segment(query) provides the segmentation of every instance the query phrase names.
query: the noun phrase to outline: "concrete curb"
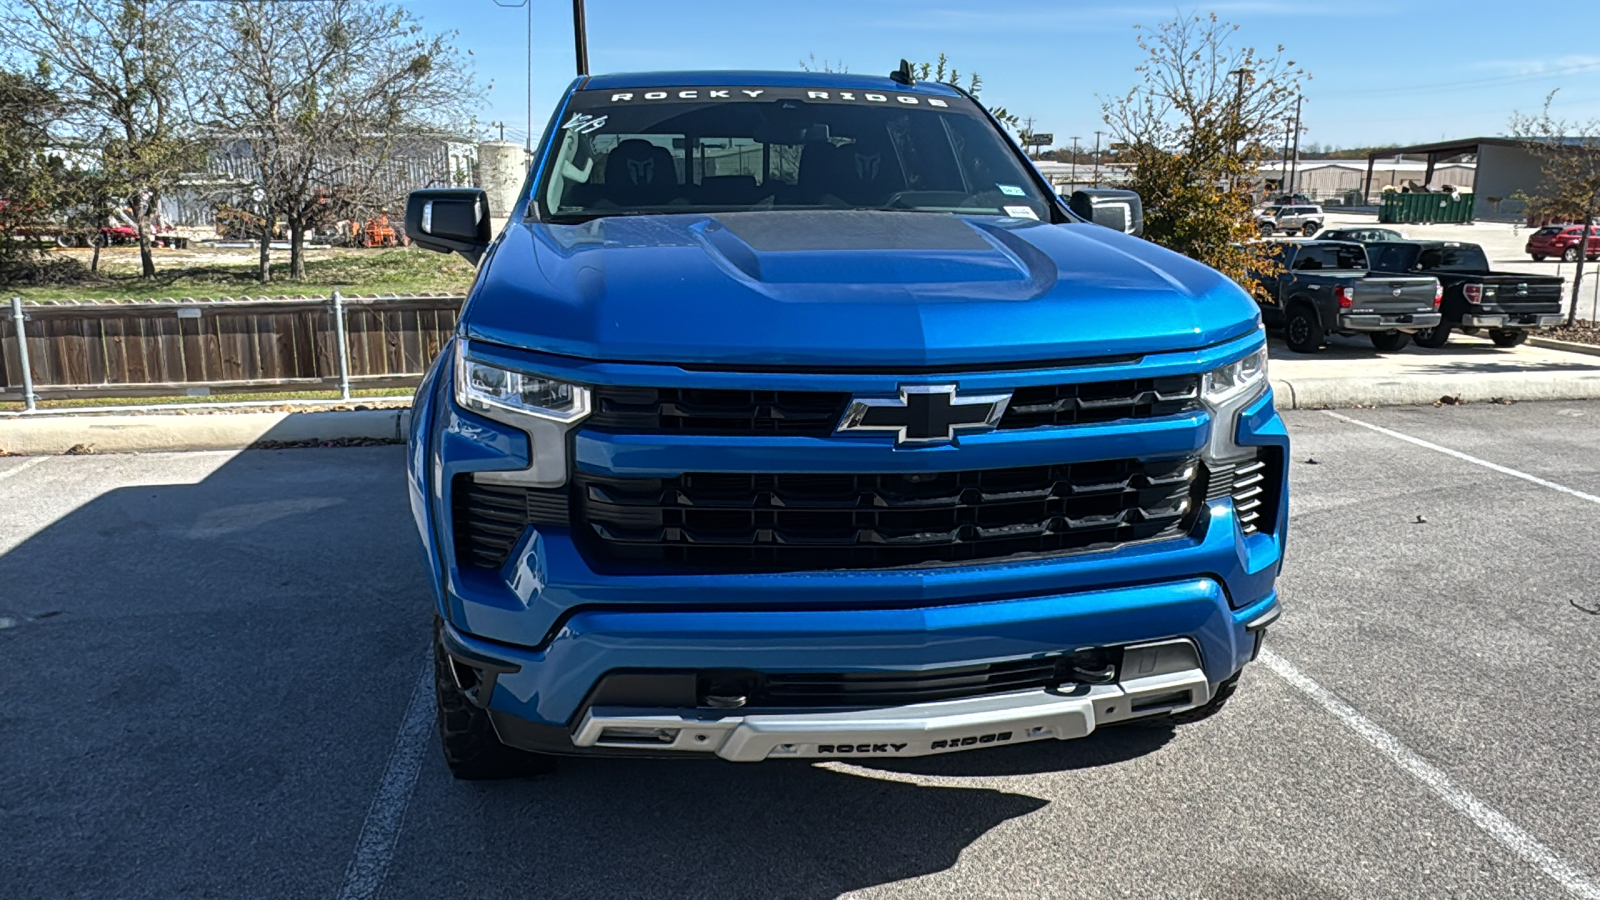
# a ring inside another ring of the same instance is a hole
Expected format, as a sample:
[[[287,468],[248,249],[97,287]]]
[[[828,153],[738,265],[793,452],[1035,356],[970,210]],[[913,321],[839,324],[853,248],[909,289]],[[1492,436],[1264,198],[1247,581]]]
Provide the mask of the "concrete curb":
[[[273,412],[191,415],[43,415],[0,419],[0,451],[21,455],[46,455],[72,453],[117,453],[244,449],[263,442],[286,443],[355,440],[399,441],[405,438],[410,409],[376,409],[315,412]]]
[[[1538,336],[1530,336],[1527,341],[1529,345],[1539,347],[1593,356],[1600,356],[1600,346],[1573,342]]]
[[[1527,401],[1547,401],[1600,399],[1600,372],[1586,374],[1564,373],[1558,378],[1540,378],[1533,373],[1482,373],[1462,375],[1412,375],[1389,379],[1309,378],[1271,381],[1278,409],[1302,409],[1421,405],[1432,405],[1444,397],[1457,398],[1462,402],[1484,402],[1496,400]]]

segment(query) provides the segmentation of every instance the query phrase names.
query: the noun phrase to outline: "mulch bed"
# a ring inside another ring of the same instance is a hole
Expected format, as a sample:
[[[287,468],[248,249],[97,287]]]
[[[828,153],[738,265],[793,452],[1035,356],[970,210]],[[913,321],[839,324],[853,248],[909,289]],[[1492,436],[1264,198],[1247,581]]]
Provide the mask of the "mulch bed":
[[[1600,345],[1600,323],[1581,319],[1571,326],[1563,325],[1538,332],[1539,336],[1559,340],[1592,345]]]

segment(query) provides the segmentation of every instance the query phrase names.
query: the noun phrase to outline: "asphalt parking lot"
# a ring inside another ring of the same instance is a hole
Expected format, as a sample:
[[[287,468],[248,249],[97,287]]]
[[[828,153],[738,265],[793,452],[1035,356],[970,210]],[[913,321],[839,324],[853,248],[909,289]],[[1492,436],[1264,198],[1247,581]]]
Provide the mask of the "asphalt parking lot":
[[[1290,558],[1282,584],[1288,611],[1229,707],[1213,720],[1177,728],[1111,728],[1087,739],[871,765],[580,760],[541,780],[454,783],[432,743],[431,698],[420,693],[430,606],[403,493],[401,447],[0,459],[0,897],[351,897],[750,897],[1285,898],[1600,898],[1600,434],[1600,404],[1555,403],[1286,413],[1295,440]]]

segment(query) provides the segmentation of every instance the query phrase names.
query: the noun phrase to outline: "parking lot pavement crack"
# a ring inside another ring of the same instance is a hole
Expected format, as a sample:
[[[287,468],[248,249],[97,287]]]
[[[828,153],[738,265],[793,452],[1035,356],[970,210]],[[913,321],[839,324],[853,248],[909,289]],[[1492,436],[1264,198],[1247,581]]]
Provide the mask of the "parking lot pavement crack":
[[[1353,708],[1291,663],[1270,650],[1264,649],[1259,657],[1263,665],[1325,710],[1346,727],[1371,745],[1403,771],[1420,782],[1493,839],[1561,885],[1570,896],[1584,900],[1600,900],[1600,883],[1543,844],[1503,814],[1485,804],[1438,768],[1405,745],[1394,735]]]
[[[421,759],[433,728],[432,660],[431,654],[425,658],[421,673],[412,693],[378,789],[368,810],[339,894],[340,900],[369,900],[379,895],[399,838],[406,810],[412,796],[421,767]]]
[[[1600,496],[1588,493],[1501,465],[1415,437],[1331,411],[1323,410],[1324,414],[1341,421],[1356,425],[1393,438],[1519,479],[1596,504],[1600,504]]]

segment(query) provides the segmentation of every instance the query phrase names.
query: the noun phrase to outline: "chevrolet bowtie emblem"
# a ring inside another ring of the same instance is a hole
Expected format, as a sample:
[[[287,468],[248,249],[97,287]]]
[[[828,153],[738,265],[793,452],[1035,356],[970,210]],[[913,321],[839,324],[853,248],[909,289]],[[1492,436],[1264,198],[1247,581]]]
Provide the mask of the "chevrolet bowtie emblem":
[[[837,427],[836,433],[880,432],[893,433],[897,443],[953,442],[959,435],[991,431],[997,426],[1011,398],[1010,392],[962,395],[955,385],[902,385],[896,397],[854,397]]]

